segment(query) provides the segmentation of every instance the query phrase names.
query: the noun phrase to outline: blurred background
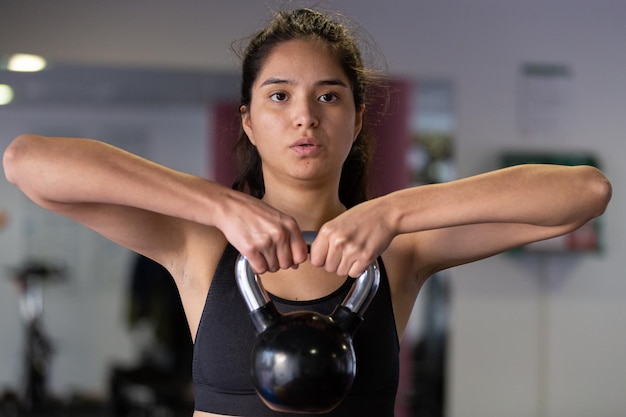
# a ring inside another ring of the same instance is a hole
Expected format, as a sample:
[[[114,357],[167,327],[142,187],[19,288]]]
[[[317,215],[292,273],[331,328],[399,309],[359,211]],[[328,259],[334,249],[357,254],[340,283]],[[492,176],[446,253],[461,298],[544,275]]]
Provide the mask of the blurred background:
[[[420,295],[402,346],[402,375],[396,416],[506,417],[619,416],[626,411],[626,269],[618,263],[626,245],[624,186],[626,118],[626,2],[619,0],[469,0],[461,2],[348,0],[319,2],[163,0],[55,1],[1,0],[0,5],[0,104],[0,148],[22,132],[98,138],[180,170],[228,183],[232,175],[230,152],[238,93],[238,59],[230,46],[263,25],[269,13],[286,5],[311,5],[342,12],[364,27],[386,59],[392,94],[390,114],[380,125],[375,183],[379,194],[412,184],[447,181],[512,164],[536,161],[570,164],[588,163],[600,166],[613,183],[614,197],[604,216],[577,234],[454,269],[431,279]],[[188,380],[190,341],[171,282],[161,269],[85,229],[35,207],[2,177],[0,181],[0,416],[39,415],[173,416],[190,414],[192,396]],[[13,53],[37,54],[48,61],[40,72],[16,72],[9,69]]]

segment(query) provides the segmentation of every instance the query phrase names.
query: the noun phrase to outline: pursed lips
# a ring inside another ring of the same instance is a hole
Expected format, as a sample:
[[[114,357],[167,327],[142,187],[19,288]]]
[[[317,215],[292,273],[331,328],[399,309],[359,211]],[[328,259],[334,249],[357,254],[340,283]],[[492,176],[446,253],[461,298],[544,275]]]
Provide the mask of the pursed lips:
[[[292,144],[290,148],[298,154],[302,156],[312,156],[318,153],[322,146],[315,139],[309,138],[303,138]]]

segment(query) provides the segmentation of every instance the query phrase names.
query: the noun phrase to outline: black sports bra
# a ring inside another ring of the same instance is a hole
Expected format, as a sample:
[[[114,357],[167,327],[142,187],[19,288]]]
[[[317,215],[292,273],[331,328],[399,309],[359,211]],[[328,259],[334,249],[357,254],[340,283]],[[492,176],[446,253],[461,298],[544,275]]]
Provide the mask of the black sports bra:
[[[250,353],[256,333],[249,316],[247,307],[235,282],[234,265],[239,252],[229,243],[219,263],[208,294],[197,333],[194,347],[193,376],[196,410],[225,415],[262,417],[302,417],[303,414],[278,413],[271,410],[260,400],[253,388],[250,375]],[[364,316],[364,320],[357,331],[353,340],[357,363],[357,374],[351,391],[341,404],[326,416],[336,417],[361,416],[393,417],[399,372],[399,344],[391,300],[388,279],[381,259],[379,259],[381,278],[379,289]],[[282,312],[306,309],[329,315],[343,299],[353,284],[349,277],[338,290],[320,299],[301,302],[286,300],[271,295],[275,306]]]

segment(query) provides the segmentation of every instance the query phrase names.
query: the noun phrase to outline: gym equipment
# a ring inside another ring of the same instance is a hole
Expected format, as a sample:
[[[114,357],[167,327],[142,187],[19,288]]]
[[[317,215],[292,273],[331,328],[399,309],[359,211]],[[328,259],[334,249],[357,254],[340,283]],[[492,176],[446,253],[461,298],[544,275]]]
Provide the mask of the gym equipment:
[[[47,388],[48,377],[54,350],[52,342],[43,326],[43,289],[45,283],[61,281],[66,279],[67,273],[65,266],[54,265],[40,260],[27,260],[24,264],[11,270],[13,279],[18,287],[20,313],[25,324],[24,368],[24,385],[22,402],[27,410],[32,411],[46,410],[49,406],[49,394]]]
[[[365,272],[356,278],[351,289],[340,305],[329,316],[310,311],[297,311],[283,314],[278,311],[264,288],[258,275],[253,272],[246,257],[239,255],[235,268],[236,281],[250,312],[250,316],[258,334],[251,352],[251,374],[254,387],[265,404],[274,411],[304,413],[327,413],[340,404],[352,386],[356,372],[356,360],[352,342],[352,338],[363,319],[363,315],[377,291],[380,279],[380,272],[376,261],[369,265]],[[309,248],[316,236],[316,232],[304,232],[303,236]]]

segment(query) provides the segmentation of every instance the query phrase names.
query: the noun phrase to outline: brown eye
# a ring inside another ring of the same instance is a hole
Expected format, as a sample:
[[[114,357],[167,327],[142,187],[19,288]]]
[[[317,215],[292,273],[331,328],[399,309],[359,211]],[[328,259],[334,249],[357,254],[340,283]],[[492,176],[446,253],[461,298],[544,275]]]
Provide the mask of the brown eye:
[[[320,101],[329,103],[338,100],[338,96],[336,94],[332,93],[327,93],[322,95],[321,95],[319,99]]]
[[[285,93],[279,92],[271,95],[270,97],[273,101],[280,102],[284,101],[287,99],[287,95]]]

